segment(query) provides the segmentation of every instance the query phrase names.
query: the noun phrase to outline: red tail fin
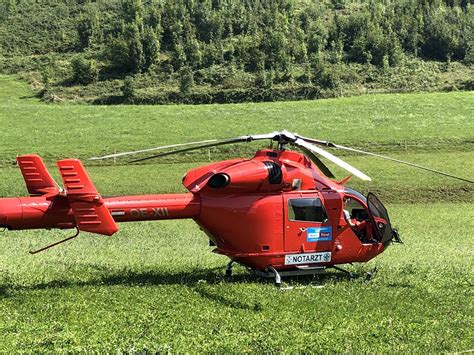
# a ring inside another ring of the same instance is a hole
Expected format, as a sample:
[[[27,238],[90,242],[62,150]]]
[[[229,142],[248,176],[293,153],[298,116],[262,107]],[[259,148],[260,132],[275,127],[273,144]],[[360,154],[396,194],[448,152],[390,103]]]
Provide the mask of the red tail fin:
[[[28,191],[31,196],[35,196],[47,194],[57,194],[60,190],[57,184],[51,176],[41,158],[37,155],[25,155],[17,157],[17,161],[25,181]]]
[[[73,211],[77,226],[79,230],[106,235],[112,235],[119,229],[109,211],[105,206],[102,198],[96,189],[80,161],[76,159],[67,159],[56,162],[66,189],[66,195],[71,205]]]

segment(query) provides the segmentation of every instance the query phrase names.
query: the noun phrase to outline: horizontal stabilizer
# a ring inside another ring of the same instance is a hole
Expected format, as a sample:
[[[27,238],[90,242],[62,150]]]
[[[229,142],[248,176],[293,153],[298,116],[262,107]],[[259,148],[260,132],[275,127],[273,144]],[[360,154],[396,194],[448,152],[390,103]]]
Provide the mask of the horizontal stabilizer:
[[[56,194],[60,192],[60,189],[57,184],[51,176],[40,156],[36,155],[25,155],[17,157],[17,161],[26,184],[28,191],[31,196],[38,196],[48,194]]]
[[[119,229],[109,211],[104,204],[102,197],[101,197],[84,168],[80,160],[74,159],[67,159],[56,162],[59,169],[66,191],[67,198],[71,205],[78,229],[82,231],[112,236]]]

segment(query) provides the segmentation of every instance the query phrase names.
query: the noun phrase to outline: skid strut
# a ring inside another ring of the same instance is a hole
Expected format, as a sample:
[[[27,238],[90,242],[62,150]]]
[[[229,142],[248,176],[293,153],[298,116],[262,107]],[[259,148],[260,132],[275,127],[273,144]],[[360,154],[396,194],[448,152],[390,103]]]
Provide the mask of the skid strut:
[[[280,287],[281,287],[281,277],[277,270],[271,266],[268,266],[267,271],[268,272],[273,273],[275,277],[275,286]]]
[[[232,276],[233,263],[235,262],[232,260],[227,264],[226,269],[225,275],[228,279],[229,278]]]
[[[376,274],[378,270],[377,266],[375,266],[373,270],[369,272],[366,272],[365,282],[368,283]]]

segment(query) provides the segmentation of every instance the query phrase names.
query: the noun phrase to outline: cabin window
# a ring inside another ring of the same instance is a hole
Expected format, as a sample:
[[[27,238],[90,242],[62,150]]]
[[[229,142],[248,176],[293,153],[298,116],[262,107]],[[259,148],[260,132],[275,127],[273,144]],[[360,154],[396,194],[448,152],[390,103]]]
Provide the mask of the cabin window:
[[[319,198],[301,198],[297,199],[288,199],[289,209],[289,213],[288,218],[292,221],[305,221],[318,222],[322,223],[327,221],[328,217],[324,206]]]

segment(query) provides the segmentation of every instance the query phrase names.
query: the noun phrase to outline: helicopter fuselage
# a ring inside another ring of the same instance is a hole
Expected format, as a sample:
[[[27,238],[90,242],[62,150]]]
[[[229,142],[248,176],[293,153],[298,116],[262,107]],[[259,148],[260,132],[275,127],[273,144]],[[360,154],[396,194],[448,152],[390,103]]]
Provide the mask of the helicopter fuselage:
[[[374,237],[369,241],[360,239],[344,218],[344,198],[346,194],[343,186],[323,176],[307,157],[294,151],[285,151],[262,150],[257,152],[253,158],[248,160],[233,160],[213,164],[190,171],[183,180],[183,184],[192,192],[200,196],[201,212],[195,220],[207,234],[216,247],[215,252],[226,255],[237,262],[263,271],[270,265],[278,269],[287,269],[329,265],[368,261],[383,251],[385,246]],[[359,201],[361,207],[367,209],[367,205],[363,201]],[[366,229],[372,228],[370,221],[366,221]]]
[[[46,228],[75,228],[96,233],[111,235],[117,230],[113,222],[127,222],[189,218],[194,220],[208,236],[215,252],[225,255],[235,261],[254,269],[265,270],[270,266],[279,270],[300,268],[322,267],[353,262],[366,262],[382,252],[390,240],[377,235],[377,225],[389,226],[388,217],[371,215],[367,202],[347,192],[343,185],[324,176],[305,155],[293,151],[281,150],[259,150],[252,159],[236,159],[219,162],[190,170],[182,180],[189,193],[114,197],[105,199],[86,191],[89,181],[81,185],[67,185],[67,178],[63,176],[66,186],[66,192],[53,192],[34,197],[27,197],[0,199],[0,224],[12,230]],[[366,210],[363,227],[358,231],[350,226],[344,214],[344,200],[347,196],[358,201],[360,208],[355,211]],[[74,189],[81,189],[73,199],[67,194]],[[110,213],[114,221],[107,221],[100,216]],[[68,169],[73,167],[62,164],[59,169]],[[103,205],[108,213],[101,210]]]

